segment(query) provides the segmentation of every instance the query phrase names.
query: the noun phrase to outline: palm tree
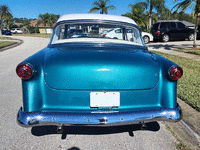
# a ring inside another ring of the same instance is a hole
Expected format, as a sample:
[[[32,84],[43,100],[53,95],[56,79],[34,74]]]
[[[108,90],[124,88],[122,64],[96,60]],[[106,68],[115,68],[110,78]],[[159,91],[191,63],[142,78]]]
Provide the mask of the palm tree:
[[[146,8],[146,6],[144,6],[142,2],[141,3],[137,3],[134,5],[130,4],[129,7],[131,8],[131,12],[129,13],[127,13],[121,16],[125,16],[128,17],[132,19],[140,26],[145,26],[149,23],[148,22],[146,18],[147,17],[144,12]]]
[[[198,19],[200,16],[200,0],[174,0],[174,2],[180,1],[172,8],[172,10],[175,9],[175,14],[178,11],[184,12],[187,8],[192,7],[193,9],[193,13],[192,13],[194,18],[196,19],[194,34],[194,39],[193,46],[195,49],[196,45],[197,30],[198,26]]]
[[[53,27],[53,26],[57,21],[59,19],[60,15],[50,14],[50,16],[47,23],[52,29]]]
[[[48,23],[50,19],[50,17],[49,13],[44,13],[46,14],[40,14],[39,17],[41,20],[41,22],[45,28],[45,32],[46,30],[46,25],[50,23]]]
[[[1,21],[0,28],[0,34],[2,37],[2,33],[1,33],[3,26],[3,22],[4,22],[13,18],[12,13],[11,11],[7,5],[0,5],[0,17]]]
[[[163,8],[162,10],[158,11],[157,15],[158,14],[159,15],[159,19],[162,20],[169,20],[173,17],[170,16],[172,15],[171,10],[167,8]]]
[[[164,8],[166,8],[164,6],[165,0],[145,0],[145,2],[139,2],[144,4],[142,5],[146,7],[146,9],[149,9],[149,26],[148,27],[150,28],[152,24],[152,20],[153,10],[154,9],[158,11],[160,11]]]
[[[107,14],[108,13],[108,9],[112,9],[111,10],[115,9],[115,5],[114,7],[113,5],[107,6],[110,1],[108,0],[103,1],[105,0],[99,0],[93,3],[93,5],[94,6],[89,12],[89,13],[96,12],[100,10],[100,14],[105,14],[103,13]]]

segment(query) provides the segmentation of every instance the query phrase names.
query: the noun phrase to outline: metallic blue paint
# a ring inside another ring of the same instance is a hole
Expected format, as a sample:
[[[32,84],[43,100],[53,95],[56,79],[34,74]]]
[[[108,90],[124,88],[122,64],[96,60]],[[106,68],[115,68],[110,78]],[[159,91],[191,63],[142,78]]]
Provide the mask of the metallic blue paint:
[[[62,49],[52,49],[45,53],[43,66],[44,70],[45,81],[49,87],[60,90],[63,89],[70,90],[74,89],[75,90],[145,90],[154,88],[158,84],[159,76],[159,71],[160,67],[158,62],[153,59],[151,54],[145,53],[141,51],[137,51],[133,50],[125,51],[118,49],[113,50],[108,48],[105,50],[99,50],[99,48],[82,48],[81,50],[71,49],[70,47],[66,47]]]
[[[84,44],[78,44],[74,45],[70,44],[65,44],[61,45],[51,45],[28,58],[23,62],[30,63],[35,69],[34,75],[29,81],[22,80],[23,90],[23,111],[18,114],[25,117],[29,116],[31,112],[40,113],[44,112],[59,113],[68,112],[72,114],[76,112],[79,116],[92,111],[99,111],[99,108],[90,108],[90,92],[103,91],[109,92],[114,91],[120,92],[120,107],[107,110],[111,112],[116,111],[123,113],[127,112],[132,113],[145,111],[150,114],[151,111],[158,110],[162,110],[165,112],[169,109],[173,110],[177,108],[176,91],[177,82],[170,79],[168,75],[168,70],[174,63],[160,56],[147,51],[145,47],[142,48],[138,46],[127,46],[115,44],[98,45]],[[20,121],[23,122],[23,117],[19,116]],[[168,114],[162,116],[162,118],[169,116]]]

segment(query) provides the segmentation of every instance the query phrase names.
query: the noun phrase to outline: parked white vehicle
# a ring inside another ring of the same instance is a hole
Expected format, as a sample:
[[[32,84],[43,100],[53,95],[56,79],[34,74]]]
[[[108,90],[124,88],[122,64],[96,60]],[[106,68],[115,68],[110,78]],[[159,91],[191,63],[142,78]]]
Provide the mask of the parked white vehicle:
[[[151,41],[153,41],[153,35],[150,33],[145,32],[141,32],[143,39],[145,43],[146,44],[150,42]]]
[[[103,34],[102,36],[108,38],[118,39],[122,40],[123,38],[123,34],[122,36],[123,31],[122,30],[124,29],[118,28],[114,29],[112,29]],[[150,33],[144,32],[142,32],[142,36],[146,45],[148,43],[151,41],[153,41],[153,37]],[[135,35],[134,36],[134,31],[133,31],[129,29],[125,32],[127,32],[127,38],[129,41],[133,41],[135,40],[134,37],[136,36],[137,38],[137,35]]]
[[[13,34],[22,34],[22,31],[18,28],[12,28],[11,31]]]

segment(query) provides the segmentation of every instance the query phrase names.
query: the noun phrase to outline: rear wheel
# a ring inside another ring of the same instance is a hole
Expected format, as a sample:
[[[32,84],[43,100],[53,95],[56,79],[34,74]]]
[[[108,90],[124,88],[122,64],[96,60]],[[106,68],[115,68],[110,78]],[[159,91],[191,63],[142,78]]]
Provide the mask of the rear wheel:
[[[163,42],[168,42],[169,40],[169,35],[165,34],[164,34],[162,38]]]
[[[148,36],[144,36],[143,39],[145,43],[145,44],[149,43],[150,40]]]
[[[188,39],[191,41],[194,41],[194,34],[192,33],[190,34]]]

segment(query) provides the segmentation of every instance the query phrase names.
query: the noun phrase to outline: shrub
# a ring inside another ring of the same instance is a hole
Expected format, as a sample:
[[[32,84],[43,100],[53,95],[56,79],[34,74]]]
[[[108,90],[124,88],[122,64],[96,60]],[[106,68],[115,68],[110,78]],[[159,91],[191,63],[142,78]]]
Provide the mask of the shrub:
[[[25,26],[24,25],[21,29],[23,33],[24,34],[30,33],[29,32],[29,31],[27,27]]]

